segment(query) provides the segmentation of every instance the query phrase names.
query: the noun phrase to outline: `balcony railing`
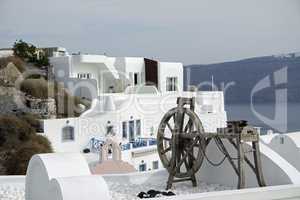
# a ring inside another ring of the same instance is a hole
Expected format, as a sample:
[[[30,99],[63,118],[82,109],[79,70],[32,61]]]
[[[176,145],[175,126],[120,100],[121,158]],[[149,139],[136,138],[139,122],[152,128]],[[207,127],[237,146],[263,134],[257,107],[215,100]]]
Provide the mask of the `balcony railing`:
[[[123,144],[121,146],[122,151],[126,151],[127,150],[140,148],[145,147],[153,146],[157,144],[157,143],[156,139],[152,138],[141,138],[139,139],[138,139],[129,143]]]
[[[144,147],[154,146],[157,144],[157,140],[154,138],[140,138],[136,140],[128,143],[122,144],[121,145],[121,150],[124,151],[128,150],[141,148]],[[89,141],[88,148],[93,152],[100,152],[102,145],[105,144],[105,141],[99,139],[93,138]]]

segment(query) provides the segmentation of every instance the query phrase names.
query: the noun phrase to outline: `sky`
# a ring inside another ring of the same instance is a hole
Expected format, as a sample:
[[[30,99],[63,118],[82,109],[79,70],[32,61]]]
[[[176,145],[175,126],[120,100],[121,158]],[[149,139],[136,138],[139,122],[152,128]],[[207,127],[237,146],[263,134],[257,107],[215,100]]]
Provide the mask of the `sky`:
[[[300,0],[169,0],[41,0],[0,0],[0,48],[10,47],[16,39],[22,39],[39,47],[54,46],[66,47],[69,52],[75,52],[105,54],[109,56],[139,56],[157,59],[164,61],[177,61],[182,62],[186,65],[191,64],[203,64],[229,61],[258,56],[295,52],[300,52]]]

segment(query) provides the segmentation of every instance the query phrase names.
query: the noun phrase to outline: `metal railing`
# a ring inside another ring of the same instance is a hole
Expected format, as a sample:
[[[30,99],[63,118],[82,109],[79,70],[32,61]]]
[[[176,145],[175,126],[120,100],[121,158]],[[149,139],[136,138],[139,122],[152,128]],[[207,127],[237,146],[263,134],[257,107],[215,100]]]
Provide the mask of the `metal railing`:
[[[122,151],[126,151],[127,150],[140,148],[145,147],[153,146],[157,144],[157,142],[155,138],[140,138],[136,140],[125,144],[122,144],[121,147]]]

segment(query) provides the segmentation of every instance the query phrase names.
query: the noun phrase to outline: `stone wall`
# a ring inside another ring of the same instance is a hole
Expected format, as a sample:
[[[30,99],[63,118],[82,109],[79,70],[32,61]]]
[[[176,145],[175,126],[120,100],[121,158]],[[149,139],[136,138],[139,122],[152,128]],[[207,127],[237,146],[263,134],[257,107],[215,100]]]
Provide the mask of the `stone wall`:
[[[23,93],[17,90],[13,87],[6,87],[0,86],[0,115],[3,114],[13,114],[17,111],[19,110],[23,110],[24,108],[16,102],[16,99],[21,100],[22,100],[23,94]]]
[[[3,114],[14,114],[22,112],[31,113],[39,115],[41,118],[46,119],[56,118],[56,103],[55,99],[39,99],[29,96],[26,95],[13,87],[6,87],[0,86],[0,115]]]
[[[25,103],[28,110],[32,113],[40,115],[43,119],[51,119],[56,118],[56,103],[55,99],[51,98],[45,99],[39,99],[28,96],[25,96]]]

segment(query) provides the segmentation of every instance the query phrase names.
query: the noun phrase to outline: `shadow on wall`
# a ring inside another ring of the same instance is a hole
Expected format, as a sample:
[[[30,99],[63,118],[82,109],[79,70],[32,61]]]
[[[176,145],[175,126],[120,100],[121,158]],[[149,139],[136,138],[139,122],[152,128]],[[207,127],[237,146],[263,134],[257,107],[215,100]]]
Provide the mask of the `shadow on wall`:
[[[278,154],[265,145],[260,143],[261,158],[262,162],[263,173],[267,186],[283,185],[288,184],[296,183],[300,184],[300,176],[298,171]],[[227,159],[226,159],[222,165],[218,167],[213,167],[205,160],[202,166],[197,175],[199,181],[200,180],[212,184],[216,183],[226,185],[226,186],[237,187],[238,183],[238,178],[234,170]],[[209,159],[215,163],[218,163],[224,156],[218,149],[215,143],[210,143],[207,148],[207,155]],[[255,175],[247,164],[245,169],[246,181],[246,188],[258,187],[257,181]],[[224,143],[230,154],[233,158],[237,158],[237,154],[235,149],[228,142],[224,140]],[[252,154],[248,153],[247,156],[253,164]],[[245,145],[246,149],[250,150],[250,145]]]
[[[266,145],[270,147],[291,164],[299,171],[300,171],[300,156],[299,151],[300,137],[300,132],[294,132],[296,133],[280,134],[273,135],[273,136],[270,142],[266,143]]]

